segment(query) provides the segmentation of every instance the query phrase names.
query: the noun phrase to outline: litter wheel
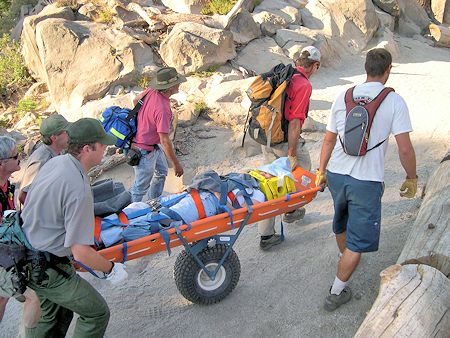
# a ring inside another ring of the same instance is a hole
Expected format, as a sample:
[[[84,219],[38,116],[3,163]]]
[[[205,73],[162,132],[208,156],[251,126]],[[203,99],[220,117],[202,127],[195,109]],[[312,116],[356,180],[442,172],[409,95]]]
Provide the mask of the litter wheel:
[[[233,249],[218,271],[213,281],[208,276],[198,265],[191,254],[184,250],[179,254],[175,263],[174,274],[175,283],[180,293],[187,299],[194,303],[205,305],[217,303],[223,299],[234,289],[238,282],[240,275],[240,263],[237,255]],[[214,271],[227,249],[226,245],[220,244],[211,248],[207,247],[200,252],[198,256],[205,265],[209,271]]]

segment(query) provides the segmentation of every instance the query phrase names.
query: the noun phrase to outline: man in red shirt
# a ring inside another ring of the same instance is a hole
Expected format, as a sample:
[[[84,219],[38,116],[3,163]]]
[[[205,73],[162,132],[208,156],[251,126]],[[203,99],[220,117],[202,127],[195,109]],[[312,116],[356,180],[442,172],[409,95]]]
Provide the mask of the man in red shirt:
[[[135,176],[134,182],[130,190],[132,197],[132,202],[137,202],[142,200],[145,194],[147,199],[152,199],[158,197],[162,194],[163,189],[168,170],[167,158],[172,162],[176,176],[179,177],[183,175],[183,169],[175,154],[172,143],[169,138],[171,120],[173,115],[171,110],[169,97],[178,92],[180,83],[185,82],[185,77],[177,73],[175,68],[169,67],[159,69],[149,88],[142,93],[136,98],[135,103],[140,99],[144,97],[144,102],[137,116],[137,132],[132,142],[132,148],[140,152],[141,156],[139,164],[134,166]]]
[[[297,165],[307,170],[311,170],[311,162],[309,153],[304,147],[305,141],[300,136],[302,130],[302,126],[306,118],[308,113],[312,88],[309,78],[319,69],[321,56],[319,51],[316,47],[310,46],[303,48],[298,59],[295,62],[296,69],[300,74],[294,74],[286,90],[286,97],[284,114],[286,119],[289,123],[288,130],[288,142],[269,147],[262,145],[262,151],[268,164],[277,158],[287,156],[290,161],[292,171]],[[276,234],[274,228],[275,218],[271,218],[258,223],[259,232],[261,236],[260,246],[264,251],[275,245],[280,244],[282,240],[280,235]],[[288,223],[303,219],[305,212],[305,208],[300,208],[283,216],[283,220]]]

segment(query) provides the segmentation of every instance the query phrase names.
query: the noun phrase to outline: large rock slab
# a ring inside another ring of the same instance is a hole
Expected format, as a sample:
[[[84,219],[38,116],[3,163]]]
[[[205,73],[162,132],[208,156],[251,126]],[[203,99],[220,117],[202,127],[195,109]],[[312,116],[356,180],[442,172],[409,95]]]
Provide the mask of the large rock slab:
[[[71,114],[66,117],[73,121],[82,118],[88,117],[92,118],[96,118],[107,108],[111,106],[117,106],[133,109],[133,99],[137,96],[132,92],[124,95],[105,95],[102,99],[90,101],[83,105],[78,111]]]
[[[284,28],[288,26],[288,21],[281,16],[267,11],[261,11],[252,15],[255,22],[259,23],[262,34],[269,36],[273,36],[278,29]]]
[[[301,14],[299,10],[302,4],[295,2],[291,1],[275,0],[263,0],[259,5],[255,7],[254,12],[256,14],[264,11],[267,12],[273,13],[283,18],[290,24],[301,24]]]
[[[274,66],[280,63],[289,64],[287,63],[292,63],[292,59],[289,59],[284,53],[281,47],[278,46],[275,40],[269,37],[263,37],[252,41],[242,50],[234,61],[240,66],[257,74],[269,71]]]
[[[416,34],[420,34],[427,28],[431,21],[428,15],[423,7],[419,5],[416,1],[406,0],[397,0],[400,8],[399,27],[399,33],[408,37],[412,37]]]
[[[313,0],[308,3],[303,11],[307,14],[307,18],[304,24],[307,28],[320,29],[324,35],[332,39],[332,44],[340,44],[343,51],[347,51],[355,54],[364,49],[379,27],[379,21],[375,11],[375,7],[371,0],[356,0],[352,1],[342,0]]]
[[[69,118],[71,114],[79,114],[80,107],[86,102],[100,98],[111,88],[121,84],[126,85],[136,83],[141,74],[151,74],[158,69],[153,62],[153,55],[150,47],[138,41],[119,31],[112,30],[106,25],[89,22],[73,22],[62,19],[48,19],[36,25],[36,41],[39,58],[43,68],[46,82],[55,109]]]
[[[378,39],[377,43],[376,48],[383,48],[387,50],[391,53],[393,60],[396,61],[400,55],[400,49],[397,43],[394,39],[394,36],[392,32],[387,28],[381,28],[377,34],[377,39]]]
[[[196,23],[188,22],[183,22],[175,25],[169,35],[163,41],[160,46],[160,55],[166,64],[175,68],[182,74],[189,74],[194,72],[206,70],[210,67],[224,64],[229,60],[234,58],[236,55],[233,39],[233,34],[229,31],[212,28]]]
[[[400,14],[400,8],[397,0],[373,0],[373,3],[385,12],[397,18]]]
[[[440,23],[444,23],[444,19],[446,12],[450,13],[450,2],[446,0],[431,0],[431,7],[433,14],[434,18]]]
[[[165,6],[169,8],[175,12],[181,13],[185,13],[200,14],[201,11],[204,6],[210,1],[208,0],[161,0],[161,1]]]
[[[51,18],[59,18],[67,20],[74,20],[75,16],[72,10],[68,7],[58,7],[54,4],[45,7],[39,14],[31,16],[25,17],[23,23],[23,27],[21,36],[22,46],[22,53],[25,64],[33,77],[37,80],[46,81],[46,72],[43,66],[36,41],[36,27],[39,23]]]
[[[289,26],[289,29],[283,29],[277,30],[275,40],[280,47],[282,48],[284,53],[290,58],[294,60],[298,58],[300,52],[305,46],[312,45],[316,42],[317,32],[301,26]]]
[[[395,25],[395,18],[391,15],[390,14],[378,9],[376,9],[376,13],[380,22],[380,28],[382,27],[387,28],[391,31],[394,31]]]
[[[261,36],[261,31],[259,25],[254,20],[252,16],[249,12],[245,10],[241,10],[232,20],[230,24],[228,29],[232,32],[234,41],[239,44],[246,44],[252,40]]]

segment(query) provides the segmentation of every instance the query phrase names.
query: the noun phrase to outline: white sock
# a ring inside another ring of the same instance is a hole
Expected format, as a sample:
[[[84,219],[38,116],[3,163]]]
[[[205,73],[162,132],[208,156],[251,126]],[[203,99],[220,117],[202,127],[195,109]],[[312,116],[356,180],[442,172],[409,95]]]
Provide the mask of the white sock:
[[[345,287],[347,283],[342,281],[337,277],[336,276],[330,292],[332,294],[339,295]]]
[[[338,255],[339,260],[343,255],[343,253],[339,252]]]

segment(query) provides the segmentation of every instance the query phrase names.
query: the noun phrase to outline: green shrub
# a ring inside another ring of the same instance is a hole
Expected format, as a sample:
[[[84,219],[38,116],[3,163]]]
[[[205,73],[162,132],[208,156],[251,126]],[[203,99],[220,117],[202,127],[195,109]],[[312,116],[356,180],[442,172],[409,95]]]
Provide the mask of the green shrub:
[[[206,103],[202,101],[203,102],[199,102],[195,103],[194,107],[194,111],[197,116],[199,116],[206,113],[210,110]]]
[[[20,47],[18,43],[12,41],[8,35],[4,35],[0,40],[0,93],[7,94],[8,90],[14,91],[15,89],[29,84],[32,80],[24,66],[22,57],[19,51]]]
[[[39,1],[35,0],[0,0],[0,37],[4,34],[9,34],[11,30],[17,22],[19,18],[20,11],[22,6],[30,4],[34,6]]]
[[[35,111],[37,107],[37,103],[35,102],[33,98],[25,97],[19,101],[18,104],[17,109],[17,113],[21,116],[28,112],[33,112]]]
[[[57,7],[68,7],[75,11],[79,9],[78,8],[81,6],[77,3],[77,0],[56,0],[55,2]]]
[[[151,77],[147,75],[141,75],[137,81],[136,85],[144,89],[148,88],[149,85],[151,80]]]
[[[0,118],[0,128],[4,128],[6,129],[11,128],[11,125],[9,120],[4,118]]]
[[[113,14],[112,9],[105,5],[100,7],[97,13],[98,15],[96,21],[102,23],[112,23],[113,21]]]
[[[220,66],[221,65],[215,65],[208,67],[205,71],[197,72],[194,73],[191,75],[203,78],[212,76]]]
[[[205,4],[201,11],[201,14],[208,15],[217,14],[226,15],[233,7],[236,4],[237,0],[211,0]]]

